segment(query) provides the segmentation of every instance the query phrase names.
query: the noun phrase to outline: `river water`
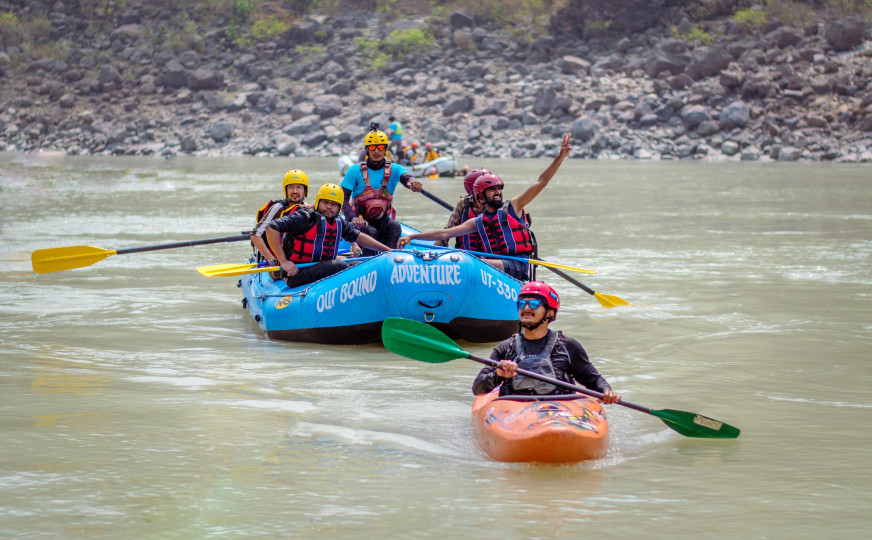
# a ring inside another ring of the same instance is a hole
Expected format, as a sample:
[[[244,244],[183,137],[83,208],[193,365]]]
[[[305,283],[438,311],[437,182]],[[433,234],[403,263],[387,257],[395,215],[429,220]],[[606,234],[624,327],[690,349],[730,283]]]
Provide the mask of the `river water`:
[[[574,275],[596,291],[619,296],[633,305],[609,310],[579,288],[539,270],[563,295],[556,327],[582,341],[598,368],[627,400],[656,409],[669,408],[701,413],[743,429],[739,440],[687,439],[670,430],[657,417],[610,405],[611,439],[607,458],[578,465],[554,466],[494,463],[474,444],[470,415],[472,381],[480,366],[468,360],[428,365],[389,354],[380,346],[338,347],[267,341],[242,308],[235,278],[203,278],[194,269],[200,265],[245,262],[250,247],[242,242],[112,256],[87,268],[37,275],[30,268],[33,249],[80,245],[117,249],[236,234],[251,227],[257,207],[281,194],[281,175],[289,168],[303,168],[314,186],[338,178],[334,159],[77,158],[0,153],[0,536],[83,538],[554,538],[558,537],[735,538],[857,537],[872,530],[872,391],[872,168],[848,165],[669,162],[592,162],[567,159],[550,186],[529,206],[544,259],[598,270],[598,275]],[[419,228],[442,227],[448,212],[421,196],[399,189],[399,219]],[[486,160],[468,163],[501,172],[511,197],[545,169],[547,160]],[[453,203],[462,188],[458,179],[425,182],[425,188]],[[474,353],[488,355],[492,344],[461,344]]]

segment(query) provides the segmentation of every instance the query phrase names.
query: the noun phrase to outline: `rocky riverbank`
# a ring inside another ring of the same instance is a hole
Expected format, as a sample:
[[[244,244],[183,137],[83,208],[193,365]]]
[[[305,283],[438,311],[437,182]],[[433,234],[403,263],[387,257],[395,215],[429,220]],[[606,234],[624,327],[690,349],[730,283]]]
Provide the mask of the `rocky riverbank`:
[[[0,51],[0,151],[60,150],[71,154],[152,155],[156,154],[326,156],[359,151],[363,133],[372,120],[387,126],[390,114],[404,123],[406,139],[433,143],[449,153],[474,157],[540,157],[553,155],[563,132],[574,134],[572,157],[607,159],[683,159],[872,161],[872,50],[868,25],[858,20],[819,21],[800,30],[774,21],[756,32],[748,32],[728,18],[704,23],[715,40],[708,46],[676,38],[692,25],[684,18],[675,33],[663,27],[621,38],[576,40],[546,36],[535,39],[477,26],[471,17],[457,12],[441,24],[408,19],[381,26],[374,16],[316,17],[300,21],[278,40],[240,48],[222,27],[196,29],[183,45],[165,43],[150,28],[154,19],[172,24],[176,14],[165,8],[131,7],[114,16],[110,30],[99,36],[85,31],[89,24],[58,2],[48,10],[52,39],[66,38],[73,45],[52,56],[30,58],[14,44]],[[355,47],[355,38],[382,39],[394,29],[426,28],[436,37],[434,47],[397,59],[382,69],[371,69],[364,52]]]

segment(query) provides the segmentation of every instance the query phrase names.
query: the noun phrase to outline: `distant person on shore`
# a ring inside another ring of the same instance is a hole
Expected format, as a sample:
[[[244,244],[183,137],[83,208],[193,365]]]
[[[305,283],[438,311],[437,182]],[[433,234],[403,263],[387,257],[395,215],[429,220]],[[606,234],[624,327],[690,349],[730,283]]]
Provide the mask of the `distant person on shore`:
[[[256,217],[257,223],[251,234],[250,239],[258,253],[258,260],[273,261],[278,259],[268,247],[263,237],[266,228],[270,222],[293,212],[304,205],[304,200],[307,195],[309,185],[307,176],[303,171],[295,169],[287,172],[283,178],[283,192],[286,198],[278,200],[271,200],[258,210]]]
[[[278,262],[286,275],[285,282],[291,287],[296,287],[322,279],[348,268],[349,264],[342,259],[337,259],[339,240],[343,239],[349,242],[358,242],[363,246],[376,251],[389,251],[390,249],[345,221],[338,219],[343,199],[342,189],[337,184],[325,184],[317,192],[314,207],[304,207],[290,214],[270,222],[265,230],[270,249],[277,255]],[[314,262],[318,264],[298,269],[297,264]]]
[[[417,180],[401,165],[392,163],[384,158],[389,144],[387,135],[378,129],[377,123],[373,123],[371,131],[365,136],[364,143],[366,159],[357,166],[350,167],[341,183],[344,194],[342,210],[347,220],[375,239],[393,249],[401,235],[401,225],[394,220],[393,195],[399,183],[415,192],[420,192],[423,187],[421,182]],[[364,255],[370,255],[376,252],[364,249]]]
[[[502,197],[504,183],[501,178],[493,174],[484,174],[478,177],[473,184],[473,194],[485,207],[484,211],[473,219],[468,219],[460,225],[447,229],[435,229],[400,238],[398,245],[401,249],[412,240],[444,240],[470,234],[470,245],[472,251],[497,255],[517,256],[528,258],[533,254],[535,247],[524,210],[547,185],[571,150],[571,136],[565,133],[560,151],[553,161],[533,184],[520,194],[512,198],[506,207]],[[529,263],[514,260],[484,257],[485,262],[521,281],[529,280]],[[471,235],[474,231],[478,233],[477,238]]]
[[[403,130],[402,125],[393,115],[389,117],[389,148],[393,156],[401,156],[404,154],[401,154],[403,141],[402,142]],[[391,159],[389,155],[387,159]]]

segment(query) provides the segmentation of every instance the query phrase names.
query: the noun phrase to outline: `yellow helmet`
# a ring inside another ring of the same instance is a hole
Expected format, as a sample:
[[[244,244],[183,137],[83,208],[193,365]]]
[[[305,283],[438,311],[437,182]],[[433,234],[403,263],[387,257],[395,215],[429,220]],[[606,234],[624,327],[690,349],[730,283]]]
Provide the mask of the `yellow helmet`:
[[[317,193],[314,206],[315,210],[318,210],[320,202],[324,200],[335,202],[341,207],[344,201],[344,193],[341,187],[336,184],[328,183],[320,187]]]
[[[376,130],[376,131],[369,131],[365,137],[364,144],[365,147],[376,144],[382,144],[387,145],[389,144],[389,140],[387,136],[384,132]]]
[[[309,185],[307,176],[302,170],[290,170],[283,176],[283,198],[287,198],[287,186],[293,184],[302,184],[305,188],[305,193],[304,197],[308,195],[308,189]]]

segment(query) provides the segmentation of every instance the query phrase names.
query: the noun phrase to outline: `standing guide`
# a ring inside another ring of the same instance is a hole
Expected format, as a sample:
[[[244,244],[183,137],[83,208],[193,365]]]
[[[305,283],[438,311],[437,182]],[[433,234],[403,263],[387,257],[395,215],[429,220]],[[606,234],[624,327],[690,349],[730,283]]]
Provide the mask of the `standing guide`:
[[[351,222],[363,232],[392,249],[396,247],[401,234],[401,225],[394,220],[395,214],[392,204],[394,191],[400,183],[414,192],[420,192],[424,186],[402,167],[384,159],[388,144],[388,139],[384,132],[378,130],[378,123],[373,122],[364,140],[366,160],[358,165],[350,167],[340,185],[344,193],[342,209],[347,221]],[[372,255],[376,253],[365,249],[363,255]]]

